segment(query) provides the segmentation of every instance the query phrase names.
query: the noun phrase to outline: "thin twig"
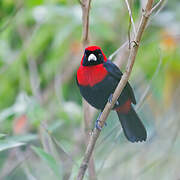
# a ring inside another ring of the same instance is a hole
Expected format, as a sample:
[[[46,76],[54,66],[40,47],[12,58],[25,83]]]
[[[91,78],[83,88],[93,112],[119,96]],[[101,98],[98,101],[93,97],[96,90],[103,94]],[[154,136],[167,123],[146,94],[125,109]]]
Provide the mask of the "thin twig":
[[[111,60],[112,60],[114,56],[115,56],[124,48],[128,45],[128,41],[125,42],[114,52],[110,55],[108,59]]]
[[[163,4],[165,0],[161,0],[151,9],[150,14],[151,14],[160,8]]]
[[[87,147],[90,138],[91,124],[95,113],[95,109],[91,106],[83,99],[83,106],[84,122],[84,127],[85,139],[85,143]],[[89,180],[96,180],[96,178],[95,165],[93,156],[92,156],[89,162],[88,170],[89,176]]]
[[[42,100],[41,96],[40,81],[38,71],[37,65],[35,60],[30,57],[28,57],[28,62],[29,74],[31,75],[29,75],[32,92],[34,96],[36,99],[37,100],[41,103],[41,98]]]
[[[73,164],[77,166],[78,168],[78,164],[77,163],[69,153],[65,151],[65,149],[61,146],[59,141],[57,141],[57,139],[53,136],[51,131],[48,130],[50,129],[48,129],[46,124],[43,122],[42,121],[40,125],[42,126],[42,127],[46,132],[48,136],[49,136],[56,148],[59,153],[64,153],[62,154],[68,158],[66,159],[68,159],[73,162]]]
[[[127,46],[128,42],[127,40],[126,42],[121,45],[117,50],[110,55],[108,59],[111,60],[115,57],[113,56],[115,56],[123,49]],[[164,3],[165,1],[166,0],[161,0],[151,9],[150,14],[151,15],[154,11],[158,10],[159,11]]]
[[[63,180],[69,179],[71,175],[72,171],[73,164],[74,165],[78,167],[78,165],[74,159],[72,155],[65,151],[63,147],[60,143],[60,142],[56,140],[56,139],[48,129],[46,124],[43,122],[41,122],[41,125],[46,132],[48,137],[49,137],[50,141],[52,145],[53,154],[52,152],[53,157],[59,161],[64,162],[62,163],[63,173]]]
[[[88,47],[89,41],[89,16],[91,0],[84,0],[82,1],[80,0],[81,4],[82,12],[82,39],[83,49],[85,49],[87,45]],[[89,141],[89,136],[90,136],[89,132],[94,113],[95,112],[89,104],[83,99],[83,108],[84,120],[84,124],[85,142],[86,146]],[[89,178],[91,180],[96,180],[96,176],[95,167],[93,156],[92,156],[89,161],[89,168],[88,166]],[[93,116],[90,116],[91,115]]]
[[[130,35],[131,27],[131,19],[129,18],[128,32],[128,41],[129,47],[128,47],[130,51],[131,45],[131,33]]]
[[[128,10],[128,11],[130,18],[131,23],[133,27],[134,37],[136,36],[136,30],[134,21],[132,15],[132,13],[128,0],[125,0]]]
[[[103,138],[99,143],[97,143],[98,148],[102,143],[103,145],[104,141],[108,139],[108,136],[109,138],[112,134],[113,133],[117,131],[117,129],[122,132],[121,129],[119,121],[118,124],[116,124],[108,134],[104,137]]]
[[[135,44],[131,49],[130,54],[127,65],[126,70],[121,79],[112,97],[112,101],[107,103],[101,115],[99,123],[100,127],[103,127],[106,120],[110,112],[118,98],[126,84],[128,80],[132,70],[135,60],[141,39],[146,26],[147,22],[149,18],[150,13],[152,6],[154,0],[148,0],[147,3],[146,7],[141,18],[141,20],[138,28],[137,35],[136,35],[134,40]],[[78,173],[77,180],[82,180],[85,174],[86,170],[88,166],[89,161],[93,151],[97,140],[99,136],[101,131],[95,128],[90,138],[89,144],[88,145],[82,162]]]
[[[8,158],[1,169],[0,178],[0,180],[2,180],[11,175],[15,172],[17,168],[21,166],[23,163],[24,165],[24,162],[30,158],[32,158],[32,154],[29,150],[29,148],[26,148],[26,151],[24,153],[23,159],[19,159],[15,158],[15,149],[12,150],[9,155]]]
[[[89,41],[89,16],[90,8],[91,0],[85,0],[81,1],[82,3],[81,7],[82,9],[82,27],[83,33],[82,31],[82,36],[83,40],[82,38],[83,48],[84,48],[88,45]]]
[[[78,1],[81,6],[85,6],[81,0],[78,0]]]

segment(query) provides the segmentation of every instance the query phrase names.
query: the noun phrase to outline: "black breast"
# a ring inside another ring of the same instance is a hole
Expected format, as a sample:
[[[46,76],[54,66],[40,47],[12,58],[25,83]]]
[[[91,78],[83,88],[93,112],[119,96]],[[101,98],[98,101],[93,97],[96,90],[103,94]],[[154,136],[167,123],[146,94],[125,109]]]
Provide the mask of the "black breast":
[[[84,86],[78,85],[79,86],[81,95],[82,95],[87,102],[97,109],[103,110],[107,102],[109,97],[115,90],[119,82],[119,81],[109,74],[106,77],[104,80],[97,84],[92,87],[88,86]],[[115,104],[114,108],[115,108],[124,104],[130,97],[128,91],[128,86],[126,85],[118,99],[118,104]]]
[[[88,86],[83,86],[79,85],[80,90],[81,94],[84,98],[90,104],[94,107],[98,109],[99,109],[103,110],[104,106],[105,106],[110,95],[111,94],[113,93],[118,83],[118,81],[111,76],[109,74],[104,80],[97,84],[92,87]]]

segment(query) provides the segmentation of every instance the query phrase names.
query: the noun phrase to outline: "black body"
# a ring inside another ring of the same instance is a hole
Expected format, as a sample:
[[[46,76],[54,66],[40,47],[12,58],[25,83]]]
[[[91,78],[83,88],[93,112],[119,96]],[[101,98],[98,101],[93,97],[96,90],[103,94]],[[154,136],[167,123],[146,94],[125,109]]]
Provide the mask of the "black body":
[[[90,104],[94,107],[101,110],[101,112],[104,108],[110,95],[113,93],[117,86],[123,74],[122,73],[117,66],[110,61],[108,59],[108,61],[103,63],[103,65],[109,73],[105,78],[104,80],[97,84],[92,87],[88,86],[80,86],[77,81],[77,83],[80,89],[81,94],[89,104]],[[120,96],[118,99],[118,106],[116,102],[116,104],[114,107],[114,108],[118,107],[122,105],[129,99],[135,104],[136,104],[136,102],[134,94],[132,89],[129,83],[127,83]]]

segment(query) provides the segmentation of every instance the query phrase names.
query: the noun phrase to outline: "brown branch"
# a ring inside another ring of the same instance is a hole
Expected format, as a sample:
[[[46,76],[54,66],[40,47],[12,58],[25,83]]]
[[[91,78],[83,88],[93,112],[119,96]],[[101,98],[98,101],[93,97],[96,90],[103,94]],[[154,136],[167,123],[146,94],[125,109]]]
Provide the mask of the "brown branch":
[[[89,18],[90,6],[91,0],[83,0],[81,4],[82,12],[82,28],[83,32],[82,33],[82,38],[83,48],[84,48],[88,45],[89,41]]]
[[[145,10],[143,12],[139,26],[137,32],[137,34],[134,40],[134,45],[131,49],[129,59],[128,57],[128,62],[125,73],[123,75],[112,97],[112,101],[107,103],[100,118],[99,124],[102,128],[110,112],[118,98],[126,84],[128,80],[133,67],[141,39],[146,26],[148,20],[150,15],[150,13],[152,6],[154,0],[148,0],[147,3]],[[88,145],[82,162],[78,173],[77,180],[82,180],[85,174],[86,170],[88,166],[89,161],[93,151],[97,140],[100,134],[100,130],[99,130],[95,128],[90,138],[89,144]]]
[[[83,49],[84,49],[88,46],[89,42],[89,18],[90,6],[91,0],[82,0],[84,1],[80,1],[81,6],[82,10],[82,39]],[[91,128],[91,125],[94,113],[94,107],[93,109],[83,98],[83,108],[84,120],[84,124],[85,142],[86,146],[89,141],[90,134],[89,132]],[[89,168],[88,166],[89,178],[91,180],[96,180],[96,176],[95,167],[93,156],[91,156],[91,158],[89,160]]]
[[[85,139],[85,143],[87,147],[90,138],[91,126],[94,115],[96,111],[94,110],[96,109],[91,106],[83,99],[83,106],[84,122],[84,127]],[[89,180],[96,180],[96,178],[95,165],[93,155],[90,159],[88,169],[89,176]]]

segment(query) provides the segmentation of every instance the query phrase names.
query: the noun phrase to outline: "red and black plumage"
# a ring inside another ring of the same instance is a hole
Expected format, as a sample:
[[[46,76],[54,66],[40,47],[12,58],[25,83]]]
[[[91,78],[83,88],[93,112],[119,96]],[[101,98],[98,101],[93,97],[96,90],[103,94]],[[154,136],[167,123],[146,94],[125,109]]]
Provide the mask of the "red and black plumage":
[[[122,73],[117,66],[107,59],[100,47],[96,46],[90,46],[85,49],[84,55],[81,61],[81,64],[77,72],[77,83],[79,87],[81,94],[87,102],[93,106],[98,109],[103,110],[108,100],[109,96],[113,93],[119,82],[123,74]],[[147,136],[146,130],[140,119],[131,104],[131,103],[136,104],[136,100],[132,89],[129,83],[127,83],[116,103],[113,109],[116,110],[123,129],[124,133],[128,140],[132,142],[136,142],[146,140]]]

